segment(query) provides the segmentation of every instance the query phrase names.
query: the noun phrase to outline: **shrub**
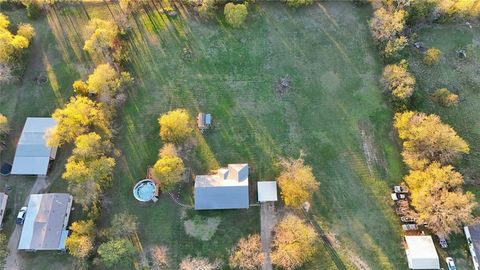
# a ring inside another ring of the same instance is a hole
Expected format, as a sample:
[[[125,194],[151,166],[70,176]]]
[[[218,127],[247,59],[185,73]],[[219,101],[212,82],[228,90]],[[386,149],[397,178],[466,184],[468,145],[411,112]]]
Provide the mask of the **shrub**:
[[[35,30],[31,24],[27,24],[23,23],[21,24],[20,24],[17,31],[17,35],[22,36],[29,40],[29,41],[32,40],[35,35],[36,35]]]
[[[405,100],[409,98],[413,94],[415,82],[415,78],[408,72],[407,67],[407,61],[403,60],[399,62],[401,63],[388,65],[384,68],[383,77],[383,82],[384,82],[394,98],[398,100]]]
[[[26,1],[29,3],[24,3],[25,7],[26,5],[27,16],[30,18],[35,19],[41,16],[41,8],[39,4],[34,0],[30,0],[32,1]]]
[[[229,24],[234,27],[240,27],[244,22],[248,14],[247,8],[245,4],[238,4],[228,3],[225,5],[224,12],[225,18],[228,24]]]
[[[133,254],[135,253],[135,249],[131,242],[125,239],[118,239],[116,240],[111,240],[107,242],[100,245],[97,251],[100,257],[100,259],[107,267],[111,267],[117,264],[126,264],[131,262]]]
[[[458,97],[458,95],[451,92],[446,88],[442,88],[437,90],[436,90],[432,96],[433,101],[438,103],[443,106],[448,107],[458,104],[459,95]]]
[[[439,49],[433,48],[429,48],[426,52],[424,57],[423,60],[424,64],[428,65],[432,65],[438,62],[440,58],[441,53]]]

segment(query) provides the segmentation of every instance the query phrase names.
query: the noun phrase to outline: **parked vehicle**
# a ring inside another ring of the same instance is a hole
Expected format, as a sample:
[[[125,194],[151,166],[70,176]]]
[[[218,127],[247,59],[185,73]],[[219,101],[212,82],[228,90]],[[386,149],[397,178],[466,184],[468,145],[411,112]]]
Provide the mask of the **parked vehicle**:
[[[403,224],[402,227],[403,231],[413,231],[418,230],[418,226],[415,224]]]
[[[16,224],[20,225],[24,225],[22,224],[24,223],[27,209],[28,208],[24,206],[24,207],[21,208],[17,216],[16,220]]]
[[[402,222],[407,223],[415,222],[415,221],[414,219],[410,217],[403,216],[400,218]]]
[[[404,187],[400,186],[393,186],[393,192],[396,193],[408,193],[408,192]]]
[[[439,237],[439,243],[441,247],[445,249],[446,248],[448,247],[448,244],[445,238],[441,237]]]
[[[448,268],[448,270],[456,270],[456,268],[455,264],[453,260],[453,258],[449,257],[448,258],[447,256],[446,261]]]

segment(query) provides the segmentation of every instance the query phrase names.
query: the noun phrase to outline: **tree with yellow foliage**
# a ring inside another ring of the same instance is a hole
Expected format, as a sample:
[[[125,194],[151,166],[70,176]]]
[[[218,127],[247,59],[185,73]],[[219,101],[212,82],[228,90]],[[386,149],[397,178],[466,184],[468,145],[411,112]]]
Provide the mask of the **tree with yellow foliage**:
[[[73,224],[70,227],[71,233],[66,240],[65,245],[70,255],[71,255],[77,259],[82,260],[86,259],[91,253],[93,249],[93,242],[96,229],[93,220],[82,220],[71,223]]]
[[[115,165],[115,160],[105,155],[105,151],[110,147],[109,142],[103,141],[99,135],[95,133],[89,133],[87,134],[78,136],[75,141],[75,147],[71,156],[69,157],[65,166],[65,171],[62,176],[69,184],[69,190],[75,197],[76,201],[82,205],[86,209],[93,203],[98,201],[102,189],[110,184],[112,172]]]
[[[394,98],[400,100],[405,100],[409,98],[414,93],[415,78],[408,72],[407,68],[408,66],[406,60],[401,60],[398,64],[394,64],[388,65],[384,68],[383,75],[383,81]]]
[[[28,40],[31,41],[36,34],[35,30],[31,24],[27,24],[23,23],[21,24],[20,24],[17,31],[17,35],[22,36]]]
[[[452,166],[446,166],[442,167],[438,162],[434,162],[427,167],[422,171],[412,171],[405,177],[405,181],[410,188],[412,201],[412,205],[415,209],[417,213],[417,223],[424,224],[439,236],[446,237],[452,232],[459,232],[462,225],[472,221],[472,212],[476,205],[474,196],[470,193],[463,193],[462,189],[462,185],[464,181],[462,175],[454,170]]]
[[[314,175],[310,166],[304,164],[304,160],[301,157],[296,160],[282,160],[280,164],[282,166],[283,170],[278,179],[278,184],[280,188],[280,193],[285,205],[295,208],[301,208],[302,204],[311,200],[311,195],[319,188],[319,184]]]
[[[425,53],[423,60],[423,63],[430,66],[438,62],[440,58],[441,53],[439,49],[433,48],[429,48]]]
[[[107,64],[101,64],[96,67],[92,74],[90,74],[86,82],[78,80],[73,83],[73,88],[76,94],[85,95],[96,96],[99,101],[109,105],[114,105],[118,99],[119,94],[122,94],[124,90],[132,84],[134,80],[128,72],[119,72],[113,68],[110,64],[106,63]]]
[[[456,172],[451,165],[443,166],[437,162],[433,162],[423,170],[411,170],[404,180],[412,191],[412,193],[417,193],[413,191],[419,191],[423,189],[428,190],[432,193],[438,192],[443,189],[448,190],[455,190],[461,187],[464,182],[463,177],[460,173]]]
[[[191,127],[191,123],[190,117],[187,111],[183,109],[177,109],[162,115],[158,120],[160,125],[160,135],[163,141],[177,144],[182,143],[191,136],[193,130]]]
[[[9,63],[11,64],[16,61],[19,61],[21,57],[20,56],[25,50],[29,45],[31,40],[35,34],[33,27],[29,24],[20,24],[16,34],[14,34],[7,28],[10,24],[9,18],[0,12],[0,62]]]
[[[296,216],[290,214],[281,220],[276,226],[274,230],[275,234],[272,245],[271,258],[273,264],[281,268],[289,270],[298,268],[305,263],[311,260],[316,251],[315,244],[317,240],[317,234],[312,226],[307,224],[302,220]]]
[[[173,145],[167,143],[160,152],[159,158],[153,167],[153,174],[155,178],[161,180],[161,187],[163,191],[168,192],[172,191],[177,183],[181,180],[181,176],[185,170],[184,164],[181,158],[177,154],[175,150]]]
[[[4,147],[4,143],[5,137],[9,130],[7,117],[0,113],[0,154]]]
[[[95,18],[88,23],[87,29],[89,38],[85,42],[84,46],[84,50],[91,54],[99,53],[100,54],[109,54],[109,50],[112,50],[114,47],[114,43],[119,33],[119,30],[117,26],[114,22]]]
[[[63,108],[55,110],[52,117],[58,123],[53,129],[48,132],[48,144],[51,146],[59,146],[67,142],[71,142],[77,137],[90,131],[91,127],[92,128],[104,136],[110,136],[109,124],[108,123],[108,118],[105,114],[101,105],[83,96],[76,97],[72,97],[67,105]]]
[[[8,131],[9,130],[8,125],[8,118],[2,114],[0,112],[0,136],[1,136],[5,135]]]
[[[374,16],[369,23],[372,34],[375,40],[380,43],[384,43],[397,37],[397,35],[403,31],[405,24],[406,11],[402,9],[397,10],[391,9],[386,9],[382,7],[374,11]]]
[[[259,234],[253,234],[245,238],[241,238],[232,250],[229,259],[229,266],[234,269],[236,268],[250,270],[255,270],[261,268],[263,263],[264,257],[262,250],[261,240]]]
[[[394,125],[398,132],[399,136],[403,141],[403,150],[402,155],[405,163],[412,169],[420,170],[432,162],[437,161],[443,165],[457,158],[459,155],[469,153],[470,150],[468,144],[448,125],[443,123],[438,116],[433,114],[427,115],[423,113],[411,111],[400,113],[396,113],[394,121]]]

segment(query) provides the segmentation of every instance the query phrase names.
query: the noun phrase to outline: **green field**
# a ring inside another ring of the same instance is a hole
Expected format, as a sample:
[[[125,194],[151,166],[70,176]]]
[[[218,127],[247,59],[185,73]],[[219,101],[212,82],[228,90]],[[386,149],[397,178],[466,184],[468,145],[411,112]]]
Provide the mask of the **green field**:
[[[131,20],[132,32],[128,45],[130,61],[127,67],[137,80],[114,126],[118,133],[115,146],[120,150],[112,188],[105,195],[101,227],[106,228],[113,214],[126,210],[138,216],[140,224],[138,236],[144,250],[157,243],[169,246],[173,269],[188,254],[225,260],[232,245],[241,237],[260,230],[258,206],[246,210],[197,212],[180,208],[165,194],[155,205],[139,205],[132,196],[132,186],[145,176],[147,167],[154,163],[160,146],[158,115],[174,108],[186,108],[194,117],[199,110],[212,113],[216,127],[203,135],[197,135],[197,147],[190,149],[188,162],[193,174],[206,173],[211,168],[229,163],[246,162],[250,164],[252,187],[257,180],[272,180],[277,174],[276,163],[280,157],[297,157],[302,150],[321,184],[311,209],[313,216],[334,244],[334,251],[319,241],[319,255],[304,269],[354,269],[354,265],[366,265],[371,269],[406,269],[406,263],[402,246],[400,222],[395,216],[389,195],[389,186],[400,181],[403,169],[391,127],[392,113],[380,90],[379,80],[382,64],[371,41],[367,25],[371,10],[348,3],[334,2],[314,5],[308,8],[293,10],[280,3],[252,5],[246,27],[239,29],[228,28],[223,21],[204,22],[192,15],[190,10],[180,7],[177,17],[167,17],[157,6]],[[41,87],[33,86],[30,79],[0,92],[0,106],[14,122],[11,146],[14,142],[27,115],[48,115],[72,93],[70,86],[74,80],[88,75],[94,64],[82,50],[84,35],[83,28],[91,17],[110,18],[119,14],[116,5],[81,5],[52,9],[47,17],[36,22],[38,45],[32,53],[41,55],[42,61],[31,66],[49,74],[49,83]],[[199,215],[221,217],[221,225],[210,241],[204,242],[189,237],[183,228],[183,219]],[[52,260],[55,268],[69,268],[70,261],[67,256],[38,253],[24,257],[31,269],[52,269]],[[59,177],[68,149],[63,149],[49,180],[53,182],[51,190],[62,191],[67,187]],[[285,95],[279,95],[275,89],[280,78],[289,78],[291,86]],[[192,203],[192,182],[181,186],[182,201]],[[251,203],[256,201],[255,190],[251,189]],[[8,150],[6,156],[10,157],[14,151]]]
[[[475,193],[478,201],[480,169],[478,165],[480,161],[480,150],[478,142],[480,138],[480,101],[479,97],[480,81],[479,71],[480,67],[480,28],[476,26],[471,28],[463,24],[456,24],[436,25],[422,28],[417,31],[417,40],[425,43],[426,47],[435,47],[441,50],[442,56],[439,63],[431,67],[425,66],[422,62],[422,54],[416,50],[411,48],[407,52],[411,70],[417,79],[417,86],[413,101],[413,107],[417,110],[440,115],[443,121],[449,124],[469,143],[471,151],[455,164],[458,170],[464,175],[466,183],[466,190]],[[461,233],[453,238],[453,245],[448,251],[454,254],[454,258],[460,262],[459,269],[472,268],[464,235]],[[432,101],[431,96],[435,90],[445,87],[459,95],[460,101],[457,106],[446,108],[439,105]],[[466,59],[459,58],[456,52],[459,48],[466,51],[467,55]]]

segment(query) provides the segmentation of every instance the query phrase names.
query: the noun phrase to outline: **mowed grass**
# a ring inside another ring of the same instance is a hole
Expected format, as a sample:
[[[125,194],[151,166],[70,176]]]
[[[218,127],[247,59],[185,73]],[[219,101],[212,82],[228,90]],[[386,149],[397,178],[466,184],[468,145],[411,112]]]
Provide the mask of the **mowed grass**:
[[[422,62],[423,55],[411,47],[407,52],[408,60],[412,71],[417,79],[417,86],[413,101],[414,108],[420,111],[439,114],[443,121],[451,125],[470,145],[470,154],[464,156],[454,165],[464,176],[466,183],[466,190],[473,192],[478,200],[480,170],[478,165],[480,161],[480,146],[478,142],[480,138],[480,76],[478,72],[480,68],[480,29],[477,24],[470,28],[464,24],[446,24],[422,28],[417,31],[417,40],[424,42],[427,47],[434,47],[441,50],[442,55],[439,63],[431,67],[425,66]],[[468,269],[473,268],[464,234],[460,233],[454,237],[451,246],[447,251],[456,261],[459,269]],[[435,90],[445,87],[459,95],[460,101],[457,106],[446,108],[439,105],[432,101],[431,97]],[[460,49],[466,50],[467,59],[460,59],[455,51]]]
[[[157,243],[170,248],[171,267],[175,268],[183,257],[190,255],[226,260],[233,244],[241,237],[260,230],[258,206],[243,210],[198,212],[180,208],[166,194],[154,205],[139,205],[132,196],[132,186],[145,176],[147,168],[155,162],[161,144],[157,119],[160,114],[174,108],[186,108],[193,117],[200,111],[213,113],[215,128],[202,135],[196,134],[196,147],[189,152],[192,160],[189,164],[193,174],[207,173],[212,168],[230,163],[245,162],[250,163],[251,203],[256,201],[255,181],[275,179],[278,173],[276,164],[280,157],[295,158],[303,151],[322,187],[315,193],[311,211],[315,221],[334,241],[334,251],[319,243],[317,257],[304,269],[336,269],[365,263],[372,269],[406,269],[402,246],[400,227],[389,198],[389,186],[400,181],[402,166],[397,147],[392,141],[391,122],[392,113],[383,98],[378,81],[382,66],[376,55],[366,23],[372,11],[347,3],[319,3],[295,11],[279,3],[261,3],[253,6],[244,28],[232,29],[221,20],[210,22],[200,21],[181,6],[177,16],[169,17],[161,12],[161,5],[155,5],[131,19],[132,33],[128,45],[130,61],[128,68],[136,78],[136,84],[114,127],[120,132],[116,144],[121,153],[118,159],[112,187],[105,195],[101,228],[107,227],[113,214],[124,211],[137,215],[139,222],[138,238],[144,251]],[[72,5],[50,11],[47,18],[38,23],[49,24],[58,51],[57,62],[77,67],[78,77],[89,74],[84,70],[94,65],[83,52],[84,29],[89,17],[111,18],[119,15],[118,5]],[[222,220],[218,230],[210,241],[202,242],[187,235],[183,227],[183,218],[191,218],[195,215],[218,217]],[[278,95],[274,89],[281,78],[288,78],[291,86],[285,95]],[[182,201],[192,203],[192,182],[181,186]],[[29,256],[30,265],[38,265],[46,256]],[[72,80],[64,79],[60,90],[68,93]],[[55,76],[65,76],[65,70],[53,70]],[[53,189],[61,191],[64,186],[58,183]]]

